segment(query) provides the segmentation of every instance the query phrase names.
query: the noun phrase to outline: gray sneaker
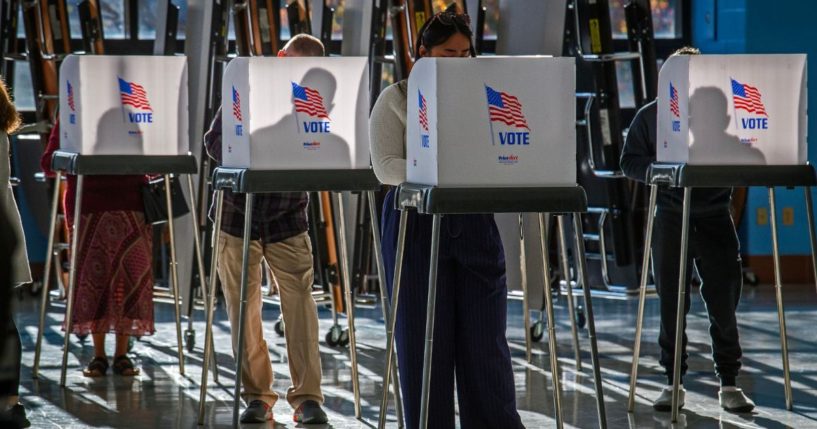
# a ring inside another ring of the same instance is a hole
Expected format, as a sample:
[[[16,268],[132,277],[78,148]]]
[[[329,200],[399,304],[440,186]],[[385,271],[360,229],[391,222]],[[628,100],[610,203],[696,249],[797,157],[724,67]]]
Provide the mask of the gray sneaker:
[[[658,397],[653,403],[654,410],[658,411],[667,412],[671,411],[672,407],[672,386],[665,386]],[[679,401],[678,408],[680,409],[684,407],[685,391],[683,388],[680,388],[679,393]]]
[[[312,400],[306,400],[298,407],[293,416],[294,422],[304,424],[325,424],[328,420],[327,416],[316,401]]]
[[[271,406],[260,400],[252,400],[247,407],[242,413],[240,417],[240,423],[262,423],[273,419],[272,408]]]
[[[734,391],[720,391],[719,396],[720,406],[727,411],[741,413],[747,413],[751,411],[755,408],[754,402],[743,393],[742,389],[738,389]]]

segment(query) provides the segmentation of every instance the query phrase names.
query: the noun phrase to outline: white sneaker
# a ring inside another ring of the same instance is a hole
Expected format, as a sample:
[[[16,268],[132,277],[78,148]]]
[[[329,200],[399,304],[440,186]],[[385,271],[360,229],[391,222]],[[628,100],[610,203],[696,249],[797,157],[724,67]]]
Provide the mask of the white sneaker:
[[[668,412],[672,410],[672,385],[668,386],[665,386],[658,397],[653,403],[653,408],[657,411]],[[678,407],[679,409],[683,408],[684,404],[685,394],[685,389],[681,386],[679,390],[679,400]]]
[[[743,393],[742,389],[738,388],[737,389],[724,391],[724,390],[719,391],[719,398],[720,406],[727,411],[741,413],[747,413],[751,411],[755,408],[754,402]]]

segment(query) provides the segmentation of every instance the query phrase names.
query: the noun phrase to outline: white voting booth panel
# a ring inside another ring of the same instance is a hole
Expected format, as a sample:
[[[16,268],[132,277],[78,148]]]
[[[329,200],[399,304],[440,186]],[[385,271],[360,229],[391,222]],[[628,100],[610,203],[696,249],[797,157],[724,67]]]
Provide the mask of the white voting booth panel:
[[[69,55],[64,60],[60,68],[60,146],[62,150],[89,155],[187,155],[189,146],[188,133],[187,58],[171,56],[115,56]]]
[[[369,101],[368,78],[368,61],[366,57],[275,58],[241,57],[231,61],[226,68],[222,88],[223,133],[222,160],[225,167],[247,168],[261,170],[328,169],[356,169],[369,168],[368,105]]]
[[[424,58],[416,63],[410,75],[408,89],[407,146],[407,180],[412,183],[453,187],[575,186],[576,181],[575,106],[575,71],[574,58],[530,57],[501,57],[472,59]]]
[[[659,74],[657,149],[657,160],[661,162],[675,162],[702,165],[798,165],[807,162],[807,108],[806,55],[791,54],[787,55],[713,55],[673,56],[666,61]]]

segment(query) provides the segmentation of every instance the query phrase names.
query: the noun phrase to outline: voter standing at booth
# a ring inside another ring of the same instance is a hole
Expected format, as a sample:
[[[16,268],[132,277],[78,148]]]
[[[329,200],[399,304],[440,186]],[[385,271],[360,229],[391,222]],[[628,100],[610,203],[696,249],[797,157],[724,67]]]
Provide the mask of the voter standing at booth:
[[[702,281],[700,292],[708,313],[715,371],[720,380],[719,405],[728,411],[749,412],[756,406],[736,385],[742,355],[736,318],[736,311],[742,288],[742,269],[738,238],[730,212],[731,188],[696,188],[692,194],[690,229],[688,271],[695,267]],[[679,259],[681,232],[683,188],[660,188],[658,192],[652,249],[653,259],[653,274],[660,303],[661,322],[659,340],[661,351],[660,363],[665,369],[667,384],[652,405],[656,411],[671,411],[676,317],[678,298]],[[653,101],[637,113],[629,129],[620,162],[623,172],[631,179],[646,183],[650,165],[656,161],[657,125],[657,101]],[[700,53],[696,48],[685,47],[672,55],[695,55]],[[681,376],[687,372],[687,352],[682,350]],[[684,387],[680,391],[679,408],[684,406]],[[687,298],[684,311],[688,314],[691,302]],[[683,348],[688,344],[684,333]],[[686,289],[689,296],[690,285],[686,284]],[[695,120],[708,120],[704,117]]]
[[[19,390],[22,361],[22,346],[18,330],[12,316],[11,307],[12,288],[32,281],[27,254],[23,227],[10,182],[10,151],[8,135],[20,126],[20,117],[12,102],[4,82],[0,78],[0,217],[3,223],[0,227],[0,255],[6,255],[7,259],[0,259],[0,265],[7,269],[0,270],[6,275],[0,277],[0,305],[4,306],[0,320],[0,350],[5,351],[0,358],[0,427],[29,427],[31,423],[27,420],[25,408],[19,401]]]
[[[79,335],[92,334],[95,356],[82,372],[87,377],[105,377],[110,365],[105,349],[106,333],[115,333],[115,345],[112,369],[115,374],[125,376],[139,375],[139,370],[127,355],[130,336],[142,337],[154,334],[152,250],[152,226],[145,221],[142,189],[148,178],[143,175],[97,175],[86,177],[84,182],[81,218],[79,224],[81,234],[78,241],[77,256],[77,282],[74,296],[73,333]],[[74,222],[77,176],[68,175],[67,188],[63,202],[66,223],[72,230]],[[41,159],[41,167],[47,174],[52,175],[51,162],[53,153],[60,149],[60,124],[58,119],[53,128],[46,149]]]
[[[321,364],[318,341],[318,321],[317,308],[312,293],[314,279],[312,250],[308,230],[307,208],[309,201],[306,192],[256,194],[254,198],[253,217],[248,267],[248,282],[242,378],[242,397],[248,404],[240,419],[242,423],[261,423],[273,419],[272,408],[279,396],[272,390],[273,372],[262,326],[261,265],[264,259],[273,272],[279,291],[284,322],[288,361],[292,383],[287,392],[287,400],[295,410],[294,421],[306,424],[322,424],[327,422],[327,417],[321,406],[323,399],[321,388]],[[245,194],[237,194],[225,189],[224,194],[220,237],[216,251],[220,252],[217,270],[222,284],[231,327],[234,356],[238,343],[238,328],[243,245]],[[324,47],[318,39],[304,33],[293,37],[278,54],[279,57],[324,56]],[[220,108],[204,138],[207,153],[220,165],[222,161],[222,112]],[[209,211],[212,219],[215,214],[215,202]]]
[[[451,215],[442,218],[433,361],[429,405],[429,426],[436,428],[455,428],[454,388],[456,379],[460,421],[462,428],[523,428],[516,406],[514,382],[509,348],[505,334],[507,295],[504,252],[499,234],[492,215]],[[401,293],[395,332],[406,427],[419,427],[425,327],[431,242],[432,216],[406,211],[402,215],[408,217]],[[407,81],[401,81],[385,89],[376,102],[370,118],[370,131],[372,162],[376,175],[383,184],[396,186],[406,182]],[[435,15],[420,29],[414,57],[475,57],[468,16],[443,11]],[[394,272],[399,219],[402,213],[395,208],[395,189],[386,195],[383,208],[382,239],[387,282],[391,293]]]

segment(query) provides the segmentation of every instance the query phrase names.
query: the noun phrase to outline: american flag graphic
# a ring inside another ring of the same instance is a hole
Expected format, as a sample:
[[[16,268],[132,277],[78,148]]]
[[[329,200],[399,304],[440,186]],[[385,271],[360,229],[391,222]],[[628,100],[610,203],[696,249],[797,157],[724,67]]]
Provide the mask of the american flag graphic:
[[[419,101],[419,122],[423,130],[427,132],[429,131],[427,101],[418,89]]]
[[[754,113],[759,115],[768,116],[761,98],[761,94],[758,89],[747,84],[743,84],[733,79],[731,79],[734,106],[736,110],[741,109],[750,113]]]
[[[507,125],[519,128],[524,128],[529,130],[529,128],[522,110],[522,106],[517,97],[508,94],[500,91],[497,91],[486,85],[486,89],[489,112],[490,121],[495,122],[501,122]]]
[[[680,118],[679,97],[677,89],[673,86],[671,82],[669,87],[670,91],[670,109],[672,113],[676,118]]]
[[[292,82],[292,86],[293,100],[296,112],[306,113],[311,116],[328,120],[329,116],[323,104],[323,99],[318,91]]]
[[[232,108],[233,114],[236,120],[240,122],[242,121],[240,98],[239,93],[233,85],[232,90]]]
[[[130,105],[137,109],[142,110],[152,111],[151,107],[144,89],[141,85],[118,78],[120,91],[120,97],[123,105]]]
[[[67,103],[71,111],[75,111],[75,104],[73,87],[70,83],[70,81],[66,81],[67,85]]]

